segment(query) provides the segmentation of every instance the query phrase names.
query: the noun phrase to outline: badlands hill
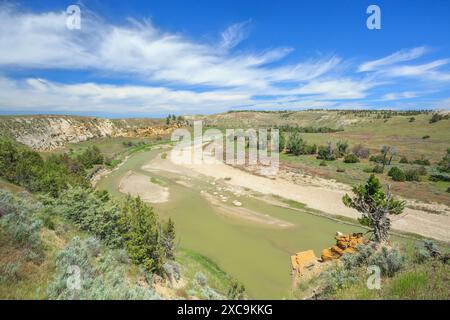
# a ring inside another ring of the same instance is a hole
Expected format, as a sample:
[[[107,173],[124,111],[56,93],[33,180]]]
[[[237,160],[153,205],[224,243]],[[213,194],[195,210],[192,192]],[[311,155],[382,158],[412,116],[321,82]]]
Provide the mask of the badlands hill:
[[[25,116],[0,116],[0,136],[13,139],[36,150],[43,151],[53,150],[62,147],[68,143],[75,143],[84,141],[95,138],[124,136],[126,137],[164,134],[169,128],[163,120],[146,118],[138,119],[108,119],[93,117],[67,116],[60,115],[29,115]]]

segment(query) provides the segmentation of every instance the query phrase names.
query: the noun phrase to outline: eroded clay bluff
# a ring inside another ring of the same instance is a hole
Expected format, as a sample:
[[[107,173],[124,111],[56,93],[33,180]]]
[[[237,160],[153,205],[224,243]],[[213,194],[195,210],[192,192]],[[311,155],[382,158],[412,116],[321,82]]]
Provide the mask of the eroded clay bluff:
[[[38,151],[49,151],[63,147],[68,143],[75,143],[84,141],[95,138],[106,137],[142,137],[156,135],[155,136],[168,134],[176,128],[185,125],[185,123],[174,123],[170,125],[166,125],[164,121],[159,119],[108,119],[93,117],[63,116],[54,115],[38,115],[34,116],[0,116],[0,137],[11,138]]]

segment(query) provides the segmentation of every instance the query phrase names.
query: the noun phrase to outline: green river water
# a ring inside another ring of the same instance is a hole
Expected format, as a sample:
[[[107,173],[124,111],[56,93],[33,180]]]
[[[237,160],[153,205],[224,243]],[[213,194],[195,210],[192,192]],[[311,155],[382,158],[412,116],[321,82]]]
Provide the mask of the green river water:
[[[207,257],[219,265],[224,271],[244,284],[251,299],[276,299],[289,298],[291,290],[290,257],[293,253],[309,249],[313,249],[317,256],[320,256],[321,250],[334,244],[334,235],[337,230],[345,233],[362,231],[360,228],[308,213],[275,205],[269,204],[254,197],[242,197],[238,199],[247,208],[293,223],[295,227],[282,229],[264,225],[241,219],[227,217],[218,213],[214,206],[200,195],[200,190],[207,190],[212,187],[207,181],[191,180],[192,187],[186,187],[175,183],[180,177],[172,173],[160,172],[156,174],[141,170],[142,166],[162,151],[160,149],[135,153],[117,170],[99,180],[98,188],[107,190],[116,196],[120,196],[118,189],[120,179],[129,170],[149,176],[156,178],[169,187],[170,197],[168,202],[152,205],[163,220],[172,217],[175,223],[178,240],[181,247],[193,250]]]

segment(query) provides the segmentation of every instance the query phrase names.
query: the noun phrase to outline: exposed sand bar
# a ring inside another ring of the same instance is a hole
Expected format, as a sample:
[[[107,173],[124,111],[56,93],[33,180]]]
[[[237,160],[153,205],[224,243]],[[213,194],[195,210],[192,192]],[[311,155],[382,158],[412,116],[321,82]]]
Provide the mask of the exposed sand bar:
[[[167,187],[163,187],[150,181],[150,177],[142,174],[138,174],[132,171],[128,171],[125,175],[120,182],[119,189],[120,193],[129,194],[133,196],[139,196],[143,201],[151,203],[160,203],[168,201],[169,197],[169,191]]]

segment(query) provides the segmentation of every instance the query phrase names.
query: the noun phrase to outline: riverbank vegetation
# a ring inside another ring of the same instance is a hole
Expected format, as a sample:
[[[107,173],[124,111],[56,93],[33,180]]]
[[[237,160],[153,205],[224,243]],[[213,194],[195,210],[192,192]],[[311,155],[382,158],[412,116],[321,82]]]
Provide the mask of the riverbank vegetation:
[[[364,243],[357,246],[355,252],[342,255],[339,260],[335,260],[323,267],[320,273],[303,282],[294,290],[294,294],[297,298],[328,299],[434,299],[448,300],[450,296],[450,282],[448,277],[450,270],[450,256],[448,245],[441,248],[431,241],[413,242],[390,241],[391,222],[391,215],[397,215],[401,213],[405,204],[397,199],[392,195],[389,185],[385,193],[376,176],[371,175],[365,184],[353,187],[353,197],[346,194],[342,199],[345,205],[353,208],[362,213],[359,223],[369,227],[370,239]]]
[[[0,258],[2,265],[0,272],[0,297],[8,299],[152,299],[185,297],[190,298],[226,298],[228,292],[233,286],[232,280],[220,273],[220,291],[210,287],[207,276],[187,274],[192,280],[183,275],[185,268],[177,264],[176,227],[172,220],[161,221],[153,209],[138,198],[113,199],[107,192],[95,190],[90,185],[90,174],[95,166],[104,166],[104,154],[95,146],[89,146],[81,152],[60,153],[43,157],[39,153],[5,140],[0,142],[0,163],[3,185],[17,186],[15,195],[8,191],[0,190]],[[194,286],[177,288],[180,282],[194,283],[195,278],[205,278]],[[215,284],[219,273],[208,273],[210,283]],[[183,257],[187,265],[200,257]]]

